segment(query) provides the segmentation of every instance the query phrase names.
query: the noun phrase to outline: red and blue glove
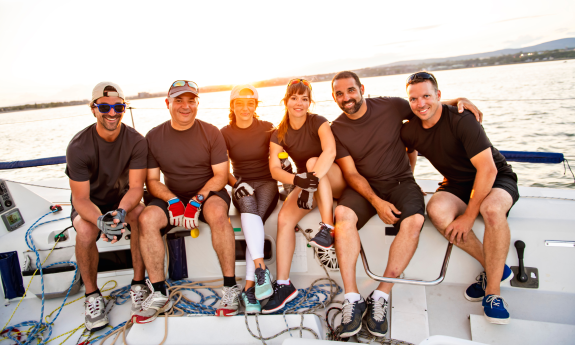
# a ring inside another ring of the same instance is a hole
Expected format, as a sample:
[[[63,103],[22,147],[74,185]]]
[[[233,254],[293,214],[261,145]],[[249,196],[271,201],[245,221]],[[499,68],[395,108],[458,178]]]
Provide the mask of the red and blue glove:
[[[184,204],[176,197],[168,200],[169,220],[169,224],[173,226],[183,226],[183,222],[185,209]]]
[[[199,224],[199,217],[201,210],[201,203],[192,198],[189,202],[185,210],[184,217],[184,221],[183,219],[184,224],[183,226],[188,229],[193,229],[198,228]]]

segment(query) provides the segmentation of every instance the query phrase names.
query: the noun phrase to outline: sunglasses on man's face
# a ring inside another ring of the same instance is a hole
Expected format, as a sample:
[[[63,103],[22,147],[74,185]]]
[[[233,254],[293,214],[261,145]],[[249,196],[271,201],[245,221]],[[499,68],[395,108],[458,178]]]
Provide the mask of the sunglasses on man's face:
[[[288,86],[288,87],[301,82],[304,85],[308,87],[309,87],[310,91],[312,89],[311,84],[310,82],[304,79],[298,78],[297,79],[293,79],[289,81]]]
[[[116,104],[112,105],[104,103],[100,104],[94,103],[94,104],[98,109],[99,112],[105,114],[109,113],[112,108],[114,109],[115,113],[121,113],[125,112],[126,104]]]

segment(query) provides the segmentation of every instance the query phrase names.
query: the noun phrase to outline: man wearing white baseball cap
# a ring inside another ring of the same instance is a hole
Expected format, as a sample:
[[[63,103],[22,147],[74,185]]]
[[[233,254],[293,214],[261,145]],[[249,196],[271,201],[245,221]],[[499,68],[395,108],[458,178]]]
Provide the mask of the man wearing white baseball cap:
[[[228,181],[228,158],[225,141],[217,127],[196,118],[199,101],[199,88],[195,82],[184,80],[179,80],[171,84],[166,101],[172,119],[150,130],[146,136],[149,148],[146,185],[153,199],[146,202],[147,206],[140,216],[139,221],[142,232],[141,247],[143,258],[147,268],[151,293],[144,303],[142,310],[134,315],[132,320],[136,323],[150,323],[161,313],[170,309],[172,305],[165,288],[164,263],[165,251],[161,236],[176,226],[182,226],[188,229],[196,229],[201,221],[208,223],[211,229],[212,243],[220,263],[224,280],[224,294],[216,314],[223,316],[233,315],[238,312],[230,306],[236,306],[240,289],[236,286],[235,271],[235,238],[228,216],[231,201],[225,186]],[[161,171],[164,175],[164,182],[160,181]]]
[[[69,143],[66,154],[67,162],[66,173],[69,178],[72,204],[71,221],[77,232],[75,249],[77,262],[86,290],[85,311],[85,325],[88,330],[94,331],[104,328],[108,323],[104,300],[97,286],[97,272],[99,257],[96,241],[101,237],[105,241],[118,242],[127,227],[131,232],[131,250],[134,274],[130,293],[132,297],[132,314],[141,307],[141,303],[147,296],[149,292],[144,282],[144,267],[139,248],[137,218],[144,208],[140,201],[143,195],[143,184],[145,180],[148,148],[145,138],[134,129],[121,122],[126,107],[124,93],[117,84],[110,82],[101,82],[94,87],[90,104],[91,111],[96,118],[96,122],[79,132]]]

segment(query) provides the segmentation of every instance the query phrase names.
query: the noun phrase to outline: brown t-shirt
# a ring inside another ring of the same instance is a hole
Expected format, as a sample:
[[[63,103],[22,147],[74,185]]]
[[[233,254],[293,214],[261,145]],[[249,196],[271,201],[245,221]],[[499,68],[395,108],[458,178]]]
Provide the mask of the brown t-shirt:
[[[67,163],[65,173],[71,180],[79,182],[90,181],[90,199],[94,204],[101,206],[119,203],[129,188],[129,169],[145,169],[147,165],[147,158],[148,150],[147,143],[144,137],[134,129],[122,123],[120,133],[114,142],[107,142],[99,136],[96,130],[96,124],[91,125],[76,134],[67,147],[66,157]]]
[[[487,148],[491,148],[493,159],[499,173],[512,173],[512,168],[507,163],[505,158],[497,149],[493,147],[482,126],[471,112],[467,110],[460,114],[457,107],[442,105],[442,113],[440,119],[433,127],[426,129],[422,127],[421,120],[417,117],[404,124],[401,130],[401,138],[411,153],[414,149],[418,151],[429,160],[434,167],[447,179],[448,183],[468,183],[473,182],[477,171],[470,159]]]
[[[392,97],[378,97],[376,98],[366,98],[367,110],[363,116],[356,120],[350,120],[344,112],[332,123],[331,128],[335,136],[337,149],[336,160],[344,157],[351,156],[359,173],[369,181],[380,181],[401,180],[413,177],[406,151],[406,147],[399,137],[403,119],[410,119],[414,116],[408,102],[402,98]]]
[[[283,147],[294,162],[297,168],[297,173],[307,172],[306,164],[309,159],[313,157],[319,157],[323,151],[321,146],[321,142],[318,131],[322,124],[329,121],[325,117],[314,114],[307,114],[306,121],[300,129],[295,130],[289,125],[286,135],[281,143],[278,142],[277,129],[272,134],[271,141]]]
[[[180,197],[190,199],[197,194],[202,187],[214,176],[212,166],[228,160],[225,142],[221,133],[216,127],[206,122],[196,119],[192,127],[183,131],[175,130],[171,125],[171,121],[169,120],[149,131],[146,136],[149,148],[147,168],[151,169],[159,167],[164,175],[164,181],[169,190]]]
[[[236,178],[242,177],[243,181],[268,179],[272,179],[269,167],[269,147],[270,139],[273,129],[272,123],[254,118],[252,124],[247,128],[240,128],[235,123],[226,126],[220,129],[226,144],[233,169],[233,173]]]

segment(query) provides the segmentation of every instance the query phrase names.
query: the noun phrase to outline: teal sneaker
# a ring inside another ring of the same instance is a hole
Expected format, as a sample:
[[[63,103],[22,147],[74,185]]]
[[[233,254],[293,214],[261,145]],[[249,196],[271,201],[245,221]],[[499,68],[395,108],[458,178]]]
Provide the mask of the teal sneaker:
[[[258,300],[256,299],[255,294],[255,287],[251,287],[247,289],[249,290],[244,290],[241,295],[241,299],[244,305],[245,309],[245,314],[256,314],[261,313],[261,306]]]
[[[484,308],[484,315],[488,322],[495,324],[508,324],[510,319],[510,315],[506,308],[508,305],[502,297],[498,295],[488,295],[483,298],[482,304]]]
[[[263,300],[269,297],[273,294],[273,290],[271,281],[271,275],[269,270],[266,266],[265,270],[258,267],[255,271],[256,282],[255,289],[255,296],[257,300]]]

